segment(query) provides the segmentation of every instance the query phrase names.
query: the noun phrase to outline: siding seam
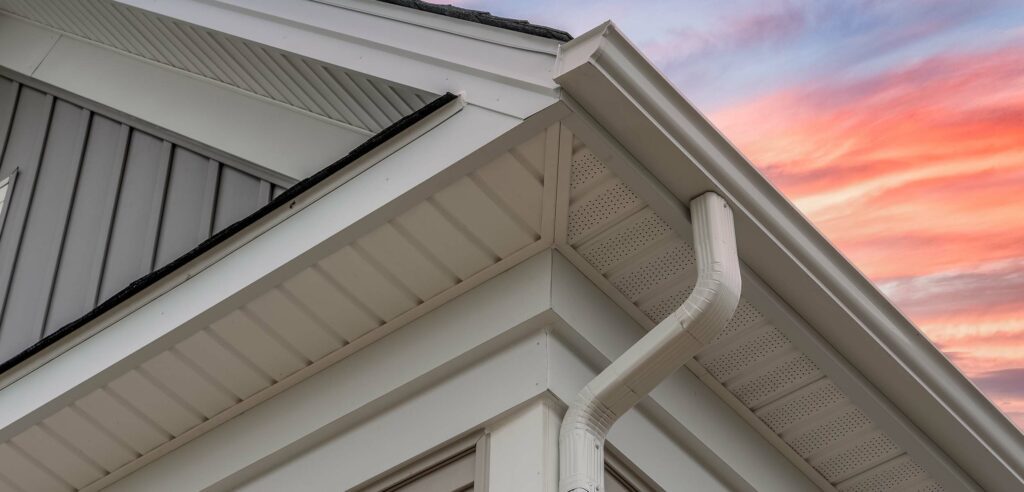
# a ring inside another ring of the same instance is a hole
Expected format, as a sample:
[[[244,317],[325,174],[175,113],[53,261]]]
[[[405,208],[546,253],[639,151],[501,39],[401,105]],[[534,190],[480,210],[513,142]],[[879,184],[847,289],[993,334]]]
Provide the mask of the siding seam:
[[[90,133],[93,113],[86,108],[79,108],[82,113],[82,120],[75,152],[75,174],[69,185],[70,189],[59,239],[54,246],[53,253],[52,269],[49,275],[46,301],[42,307],[42,312],[40,328],[40,338],[46,335],[46,329],[55,289],[57,276],[63,261],[64,246],[67,236],[72,211],[79,186],[84,157]]]
[[[42,136],[39,138],[38,151],[34,151],[36,164],[35,171],[31,173],[31,177],[26,190],[25,185],[21,185],[22,193],[29,193],[23,202],[26,206],[20,211],[20,216],[14,218],[20,222],[12,234],[15,234],[14,244],[10,246],[12,250],[6,265],[0,265],[6,269],[0,271],[5,271],[2,280],[0,296],[0,341],[2,341],[4,331],[3,320],[6,316],[6,308],[11,286],[13,280],[15,267],[18,261],[25,227],[32,204],[40,166],[43,159],[46,145],[49,135],[49,130],[52,123],[53,110],[55,106],[55,97],[47,93],[45,100],[45,110],[47,114],[43,128]],[[17,190],[9,190],[9,205],[12,209],[15,204]],[[0,261],[4,260],[2,249],[0,251]],[[16,103],[20,103],[20,97]]]

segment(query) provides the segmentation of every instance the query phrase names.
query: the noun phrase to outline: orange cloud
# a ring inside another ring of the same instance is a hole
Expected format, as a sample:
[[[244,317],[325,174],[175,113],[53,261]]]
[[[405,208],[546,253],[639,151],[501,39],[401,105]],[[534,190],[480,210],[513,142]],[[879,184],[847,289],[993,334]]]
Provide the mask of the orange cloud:
[[[917,322],[920,328],[1020,424],[1024,424],[1024,384],[1015,392],[1005,380],[1024,373],[1024,100],[1024,50],[1018,43],[985,52],[938,56],[903,69],[856,81],[824,81],[812,87],[800,87],[769,94],[714,113],[712,119],[852,261],[872,278]]]

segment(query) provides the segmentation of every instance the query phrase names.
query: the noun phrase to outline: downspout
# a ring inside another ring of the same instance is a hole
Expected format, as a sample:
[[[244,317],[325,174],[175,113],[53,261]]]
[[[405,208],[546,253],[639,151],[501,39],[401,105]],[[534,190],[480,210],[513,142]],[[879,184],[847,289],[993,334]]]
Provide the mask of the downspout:
[[[656,326],[599,374],[580,391],[570,406],[561,424],[559,439],[559,492],[604,492],[604,444],[608,431],[616,421],[663,380],[677,370],[712,340],[732,317],[739,300],[741,282],[731,210],[725,200],[711,191],[692,200],[690,206],[698,273],[697,285],[681,307]]]

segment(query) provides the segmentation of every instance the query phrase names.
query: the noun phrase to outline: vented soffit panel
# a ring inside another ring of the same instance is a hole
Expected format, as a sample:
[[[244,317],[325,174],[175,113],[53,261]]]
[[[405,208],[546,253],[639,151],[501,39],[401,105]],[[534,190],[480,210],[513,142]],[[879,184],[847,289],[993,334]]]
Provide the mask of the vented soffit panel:
[[[438,95],[295,54],[108,0],[0,0],[0,10],[80,38],[198,76],[206,80],[222,83],[250,94],[347,126],[368,137],[423,106]]]
[[[830,373],[790,337],[800,329],[783,319],[764,314],[765,301],[750,298],[752,290],[747,286],[735,314],[716,339],[687,366],[824,490],[855,491],[889,491],[930,483],[935,491],[952,490],[934,479],[880,423],[871,418],[862,407],[864,402],[850,397],[835,382],[845,376]],[[565,229],[558,237],[561,252],[644,326],[651,327],[679,308],[692,291],[697,279],[696,260],[688,225],[671,224],[680,220],[663,216],[619,175],[607,166],[593,149],[577,138],[573,140],[567,183],[560,183],[559,194],[564,197],[556,213]]]

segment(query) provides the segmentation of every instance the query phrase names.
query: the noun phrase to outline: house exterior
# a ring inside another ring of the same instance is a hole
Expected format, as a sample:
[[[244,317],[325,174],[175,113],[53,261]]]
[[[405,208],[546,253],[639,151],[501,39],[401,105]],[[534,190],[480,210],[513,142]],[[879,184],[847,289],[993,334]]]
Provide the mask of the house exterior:
[[[479,12],[406,0],[0,0],[0,491],[127,490],[589,491],[1018,491],[1024,489],[1024,437],[700,115],[610,22],[580,36]]]

